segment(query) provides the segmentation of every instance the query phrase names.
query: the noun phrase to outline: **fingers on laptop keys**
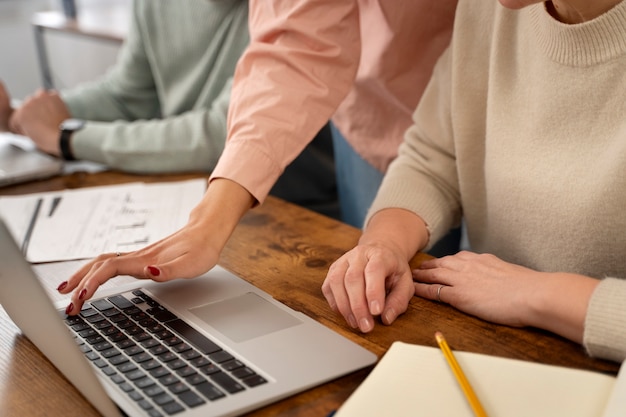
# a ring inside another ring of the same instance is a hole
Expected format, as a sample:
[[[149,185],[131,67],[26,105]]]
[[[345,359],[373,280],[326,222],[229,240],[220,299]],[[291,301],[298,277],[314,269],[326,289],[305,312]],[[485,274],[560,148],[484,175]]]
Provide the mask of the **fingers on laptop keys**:
[[[66,309],[66,314],[70,315],[79,313],[84,302],[93,296],[96,290],[110,279],[118,275],[121,269],[127,269],[118,264],[123,258],[124,253],[118,252],[114,252],[100,255],[84,265],[74,274],[67,281],[63,281],[56,289],[64,295],[73,291],[72,299]],[[132,275],[138,278],[151,278],[144,273],[143,268],[134,268],[142,272]]]

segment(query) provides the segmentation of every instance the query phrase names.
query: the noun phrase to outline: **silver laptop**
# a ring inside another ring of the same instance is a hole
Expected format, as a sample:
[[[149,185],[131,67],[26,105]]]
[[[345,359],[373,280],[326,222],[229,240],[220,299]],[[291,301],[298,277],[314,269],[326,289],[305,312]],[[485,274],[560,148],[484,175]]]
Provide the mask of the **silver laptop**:
[[[41,152],[37,150],[32,142],[26,138],[1,132],[0,137],[0,187],[53,176],[63,173],[63,161]]]
[[[192,280],[177,280],[162,284],[137,280],[137,289],[118,289],[121,293],[100,294],[85,305],[79,316],[67,317],[63,312],[65,305],[54,305],[12,238],[5,224],[0,220],[0,302],[10,317],[37,347],[104,416],[167,416],[230,416],[239,415],[372,364],[377,360],[375,355],[303,314],[292,310],[252,285],[220,267],[216,267],[204,275]]]

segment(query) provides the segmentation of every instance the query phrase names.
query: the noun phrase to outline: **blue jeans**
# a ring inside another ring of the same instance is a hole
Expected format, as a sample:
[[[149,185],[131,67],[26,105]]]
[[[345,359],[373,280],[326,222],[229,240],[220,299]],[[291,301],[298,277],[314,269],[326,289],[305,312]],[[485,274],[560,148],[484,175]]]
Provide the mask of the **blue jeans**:
[[[334,125],[330,123],[334,149],[338,196],[342,221],[355,227],[362,228],[368,210],[375,197],[384,175],[357,154]],[[461,227],[452,230],[432,247],[428,253],[436,257],[440,257],[458,252],[461,238]]]
[[[371,165],[355,152],[335,126],[331,123],[331,130],[334,152],[338,194],[342,221],[358,228],[362,228],[365,217],[382,181],[383,174]]]

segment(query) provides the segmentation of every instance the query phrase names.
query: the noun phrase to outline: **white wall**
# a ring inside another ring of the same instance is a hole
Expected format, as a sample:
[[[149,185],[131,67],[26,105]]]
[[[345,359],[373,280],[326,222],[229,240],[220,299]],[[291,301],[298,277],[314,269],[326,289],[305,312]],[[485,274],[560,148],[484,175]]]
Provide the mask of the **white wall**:
[[[13,98],[21,99],[43,85],[35,44],[34,35],[31,19],[34,13],[40,11],[61,10],[61,0],[0,0],[0,79],[4,82]],[[120,45],[113,42],[105,42],[58,32],[47,31],[45,38],[49,60],[55,88],[61,89],[73,86],[81,82],[93,79],[104,73],[115,62]],[[80,13],[81,8],[94,6],[100,8],[105,7],[109,4],[127,4],[130,10],[131,0],[77,0],[77,7]]]
[[[0,4],[0,77],[14,97],[21,98],[41,85],[41,79],[37,62],[33,31],[30,25],[30,19],[33,13],[37,11],[49,10],[49,0],[2,0]]]

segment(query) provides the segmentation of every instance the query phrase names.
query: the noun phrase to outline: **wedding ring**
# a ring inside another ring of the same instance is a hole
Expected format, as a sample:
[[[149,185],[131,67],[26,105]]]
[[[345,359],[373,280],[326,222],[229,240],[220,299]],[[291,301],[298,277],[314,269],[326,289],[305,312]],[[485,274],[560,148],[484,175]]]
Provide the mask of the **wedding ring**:
[[[440,297],[441,291],[442,288],[446,286],[444,285],[440,285],[437,289],[436,297],[437,301],[437,302],[441,303],[442,302]]]

